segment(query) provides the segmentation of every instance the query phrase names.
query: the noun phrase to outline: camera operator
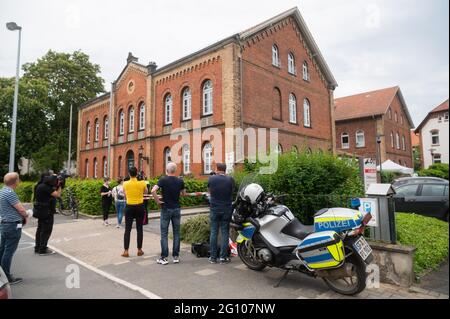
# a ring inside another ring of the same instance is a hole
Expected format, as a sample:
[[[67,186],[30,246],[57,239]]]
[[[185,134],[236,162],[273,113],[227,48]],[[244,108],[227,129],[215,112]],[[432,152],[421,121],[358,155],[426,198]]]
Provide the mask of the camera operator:
[[[61,197],[61,185],[58,181],[58,177],[54,175],[43,176],[42,183],[38,184],[35,190],[34,217],[38,218],[38,226],[36,232],[36,236],[35,253],[39,253],[40,256],[44,256],[54,254],[54,252],[47,247],[48,241],[52,232],[54,221],[54,215],[56,212],[56,200]]]

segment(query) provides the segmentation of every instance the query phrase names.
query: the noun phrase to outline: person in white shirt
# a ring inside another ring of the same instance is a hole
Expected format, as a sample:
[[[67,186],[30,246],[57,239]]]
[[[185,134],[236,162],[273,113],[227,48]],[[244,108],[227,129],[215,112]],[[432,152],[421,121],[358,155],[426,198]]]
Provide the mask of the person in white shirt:
[[[123,216],[126,203],[125,195],[123,187],[123,179],[119,177],[118,181],[118,185],[113,188],[112,193],[115,204],[116,214],[117,212],[117,218],[118,222],[116,228],[120,228],[122,223]]]

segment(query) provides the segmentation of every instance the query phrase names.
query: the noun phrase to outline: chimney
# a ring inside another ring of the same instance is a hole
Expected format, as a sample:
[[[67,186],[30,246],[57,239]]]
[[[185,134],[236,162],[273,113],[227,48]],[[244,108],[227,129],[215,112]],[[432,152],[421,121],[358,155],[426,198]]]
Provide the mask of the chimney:
[[[156,71],[157,67],[157,64],[154,62],[149,62],[148,66],[147,67],[149,73],[151,74]]]
[[[138,62],[138,58],[133,56],[133,55],[130,51],[127,58],[127,64],[131,63],[132,62]]]

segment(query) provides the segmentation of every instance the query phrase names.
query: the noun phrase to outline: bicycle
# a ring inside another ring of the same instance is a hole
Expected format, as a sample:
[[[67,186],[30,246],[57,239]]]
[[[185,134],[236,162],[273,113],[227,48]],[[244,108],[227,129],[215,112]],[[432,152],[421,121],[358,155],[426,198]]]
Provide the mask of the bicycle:
[[[62,198],[58,198],[57,208],[57,212],[62,215],[66,216],[70,216],[73,215],[74,219],[78,219],[78,202],[72,189],[70,187],[66,189],[68,201],[68,209],[65,209],[64,206]]]

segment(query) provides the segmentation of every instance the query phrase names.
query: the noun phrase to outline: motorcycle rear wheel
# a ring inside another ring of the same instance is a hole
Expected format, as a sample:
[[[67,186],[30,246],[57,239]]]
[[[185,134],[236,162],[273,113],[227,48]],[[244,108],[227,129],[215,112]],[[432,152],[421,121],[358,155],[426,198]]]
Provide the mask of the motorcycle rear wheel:
[[[237,246],[238,254],[243,263],[250,269],[256,271],[262,271],[266,266],[266,265],[258,260],[255,260],[253,253],[254,248],[252,244],[248,242],[244,242],[242,243],[238,243]]]
[[[365,263],[354,255],[350,255],[346,260],[346,264],[351,264],[353,267],[352,277],[346,277],[338,279],[333,279],[323,278],[328,287],[332,290],[340,294],[352,296],[358,294],[364,290],[366,286],[366,277],[367,279]]]

